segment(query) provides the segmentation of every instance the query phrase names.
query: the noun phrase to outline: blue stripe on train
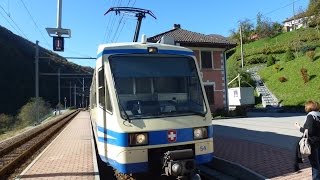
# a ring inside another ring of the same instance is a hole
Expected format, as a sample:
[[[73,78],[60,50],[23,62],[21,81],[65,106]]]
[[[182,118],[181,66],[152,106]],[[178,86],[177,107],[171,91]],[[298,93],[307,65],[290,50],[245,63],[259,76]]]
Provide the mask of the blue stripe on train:
[[[101,142],[110,144],[122,147],[129,147],[129,133],[123,133],[117,132],[107,129],[104,128],[100,126],[97,126],[98,130],[99,131],[109,136],[109,138],[103,137],[98,137],[98,141]],[[164,130],[160,131],[152,131],[148,132],[149,140],[149,144],[147,145],[150,145],[173,144],[168,141],[167,135],[167,130]],[[176,129],[177,134],[177,138],[175,143],[191,141],[194,141],[193,136],[193,128],[184,128],[182,129]],[[208,136],[209,138],[213,137],[213,126],[209,126],[208,131]]]
[[[147,49],[107,49],[109,50],[104,50],[97,55],[97,59],[99,58],[103,55],[108,54],[148,54]],[[163,54],[178,55],[182,55],[193,56],[194,54],[194,53],[189,51],[173,50],[163,50],[159,49],[158,54]]]
[[[135,163],[123,164],[120,163],[115,160],[108,158],[107,158],[104,156],[100,155],[101,160],[109,164],[114,168],[118,170],[119,172],[124,173],[136,173],[147,172],[149,171],[148,166],[148,162]],[[209,153],[211,154],[198,155],[195,159],[197,165],[198,165],[212,161],[213,157],[213,153]]]

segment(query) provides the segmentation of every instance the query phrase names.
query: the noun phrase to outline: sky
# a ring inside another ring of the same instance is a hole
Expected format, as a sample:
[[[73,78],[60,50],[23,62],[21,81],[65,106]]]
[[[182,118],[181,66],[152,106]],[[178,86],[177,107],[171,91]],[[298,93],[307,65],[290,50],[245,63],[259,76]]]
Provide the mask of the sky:
[[[124,14],[116,15],[114,11],[104,15],[105,12],[111,7],[127,6],[151,10],[157,19],[147,15],[142,21],[139,38],[144,34],[148,37],[173,29],[173,24],[180,24],[183,29],[204,34],[219,34],[225,36],[229,36],[232,29],[237,29],[239,20],[250,19],[254,24],[256,21],[256,16],[259,12],[269,19],[280,23],[286,19],[292,17],[294,12],[296,13],[307,8],[309,0],[196,0],[132,0],[62,0],[62,28],[71,29],[71,38],[65,39],[65,51],[57,53],[65,57],[96,57],[97,51],[99,44],[114,42],[132,42],[137,21],[133,14]],[[14,33],[24,37],[33,42],[38,40],[42,47],[52,50],[52,38],[46,33],[45,27],[57,28],[57,0],[0,0],[0,25],[10,30]],[[84,60],[70,59],[68,60],[81,65],[95,67],[95,60]]]

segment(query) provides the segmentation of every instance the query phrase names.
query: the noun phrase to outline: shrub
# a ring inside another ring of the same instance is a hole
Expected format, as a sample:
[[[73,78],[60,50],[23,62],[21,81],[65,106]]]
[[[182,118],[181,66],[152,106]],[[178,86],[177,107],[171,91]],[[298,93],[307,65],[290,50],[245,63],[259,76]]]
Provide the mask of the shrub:
[[[275,58],[271,55],[269,55],[267,61],[267,67],[268,67],[275,64]]]
[[[6,131],[11,128],[14,124],[14,118],[12,116],[4,114],[0,114],[0,134],[4,133]]]
[[[313,50],[308,51],[306,52],[306,56],[312,61],[314,60],[315,55],[315,51]]]
[[[309,80],[309,76],[307,70],[308,69],[302,68],[300,70],[302,78],[303,78],[304,84],[306,84]]]
[[[278,64],[276,64],[274,68],[276,71],[277,72],[279,72],[280,68],[280,65]]]
[[[284,58],[286,62],[291,61],[295,59],[295,57],[293,53],[290,49],[288,49],[285,54]]]
[[[316,46],[311,45],[308,45],[304,46],[298,50],[303,54],[304,54],[309,51],[314,51],[316,48]]]
[[[20,125],[22,126],[26,126],[38,123],[36,119],[36,98],[31,98],[28,103],[23,106],[20,111],[18,115],[18,119],[20,120]],[[40,97],[38,101],[39,107],[39,119],[41,119],[43,118],[50,113],[51,109],[50,110],[50,105],[41,98]]]
[[[282,83],[288,81],[286,77],[282,76],[280,78],[279,76],[279,81]]]

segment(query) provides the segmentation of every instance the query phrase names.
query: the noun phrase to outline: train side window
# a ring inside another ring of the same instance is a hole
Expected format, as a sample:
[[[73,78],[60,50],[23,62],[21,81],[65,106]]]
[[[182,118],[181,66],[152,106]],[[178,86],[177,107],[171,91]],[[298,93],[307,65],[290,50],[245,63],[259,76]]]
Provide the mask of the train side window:
[[[99,101],[98,101],[100,106],[103,108],[105,107],[105,94],[104,79],[104,70],[102,67],[100,70],[99,68],[98,75],[98,93]]]
[[[110,96],[109,91],[108,84],[106,80],[106,86],[105,90],[106,90],[105,96],[106,100],[106,109],[111,112],[112,112],[112,108]]]

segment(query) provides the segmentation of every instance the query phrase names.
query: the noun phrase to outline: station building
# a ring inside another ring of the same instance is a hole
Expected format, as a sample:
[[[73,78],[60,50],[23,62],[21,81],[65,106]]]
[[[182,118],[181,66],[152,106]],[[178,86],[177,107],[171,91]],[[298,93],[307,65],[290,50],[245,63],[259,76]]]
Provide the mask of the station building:
[[[186,47],[193,50],[198,62],[198,67],[200,68],[201,74],[211,111],[214,112],[218,109],[228,109],[228,98],[227,96],[228,92],[227,88],[226,69],[226,50],[227,50],[236,46],[236,44],[229,41],[227,38],[220,35],[214,34],[207,35],[182,29],[180,24],[174,24],[173,29],[156,35],[152,37],[148,38],[148,42],[160,42],[162,37],[170,37],[175,45]]]

